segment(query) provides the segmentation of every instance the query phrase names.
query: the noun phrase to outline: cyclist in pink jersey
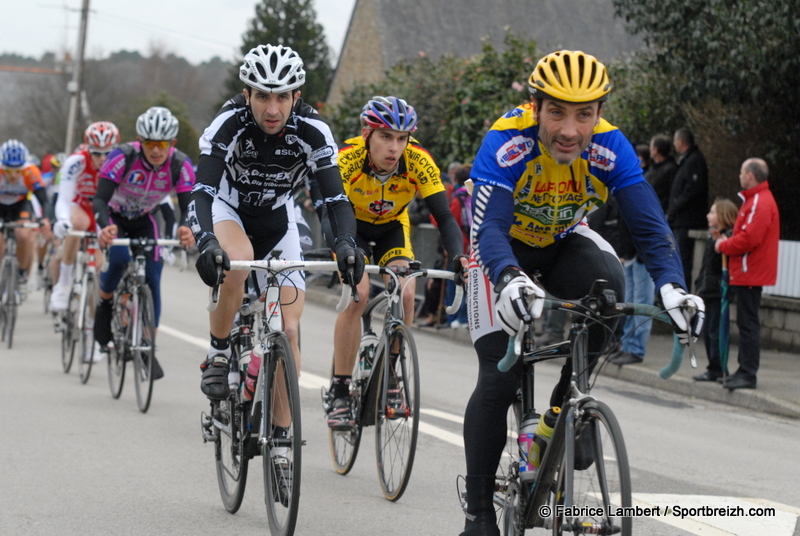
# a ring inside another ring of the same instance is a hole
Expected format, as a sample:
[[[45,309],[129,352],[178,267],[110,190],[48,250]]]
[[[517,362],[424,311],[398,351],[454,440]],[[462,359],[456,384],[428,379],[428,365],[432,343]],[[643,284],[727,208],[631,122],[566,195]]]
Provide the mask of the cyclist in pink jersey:
[[[196,179],[191,161],[186,154],[174,147],[178,130],[178,121],[167,108],[153,107],[138,117],[136,125],[137,141],[123,144],[113,151],[101,169],[93,205],[97,223],[101,230],[98,241],[101,247],[107,247],[115,237],[140,238],[159,238],[158,225],[154,215],[165,196],[174,191],[177,195],[181,213],[185,217],[191,191]],[[103,350],[107,350],[111,335],[112,296],[130,259],[128,247],[117,246],[109,248],[108,270],[100,275],[100,298],[95,317],[95,339]],[[146,281],[152,292],[156,327],[159,322],[161,306],[160,281],[163,264],[158,247],[147,252]],[[177,230],[177,236],[184,246],[194,246],[194,238],[190,229],[182,221]],[[164,377],[159,363],[153,362],[153,379]]]

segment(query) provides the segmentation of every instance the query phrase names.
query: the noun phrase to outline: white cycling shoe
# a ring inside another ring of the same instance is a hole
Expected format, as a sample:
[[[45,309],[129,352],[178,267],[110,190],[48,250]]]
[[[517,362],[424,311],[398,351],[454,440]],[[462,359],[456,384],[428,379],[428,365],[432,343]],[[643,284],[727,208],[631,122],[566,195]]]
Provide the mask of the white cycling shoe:
[[[71,286],[63,286],[57,284],[53,289],[50,300],[49,307],[51,311],[62,311],[67,309],[71,290]]]

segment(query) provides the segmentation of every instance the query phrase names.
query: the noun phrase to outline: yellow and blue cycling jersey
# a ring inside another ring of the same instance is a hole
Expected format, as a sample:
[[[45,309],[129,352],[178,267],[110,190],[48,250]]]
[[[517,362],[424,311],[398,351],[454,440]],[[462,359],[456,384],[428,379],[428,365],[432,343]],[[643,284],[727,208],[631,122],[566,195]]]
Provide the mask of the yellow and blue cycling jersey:
[[[418,190],[423,198],[445,190],[440,177],[440,171],[430,154],[412,136],[407,146],[395,172],[384,181],[375,176],[369,165],[367,158],[367,150],[364,138],[359,136],[347,140],[339,152],[338,163],[342,178],[344,190],[354,208],[356,219],[379,226],[399,219],[404,225],[408,226],[408,215],[406,208],[411,202]]]
[[[529,103],[516,108],[497,120],[486,136],[471,173],[474,180],[513,191],[515,220],[509,231],[512,237],[534,247],[546,247],[567,234],[589,213],[606,202],[610,190],[614,190],[643,180],[638,158],[628,140],[613,126],[603,119],[596,125],[589,148],[570,165],[560,164],[552,158],[538,139],[538,124],[533,117],[533,106]]]
[[[604,204],[610,194],[616,197],[638,249],[657,283],[675,282],[682,284],[683,277],[679,275],[675,243],[655,194],[644,179],[638,158],[632,145],[617,128],[601,118],[595,127],[587,148],[570,165],[558,163],[539,140],[539,125],[535,119],[533,103],[527,103],[510,111],[497,120],[485,137],[471,171],[471,178],[475,181],[472,247],[476,260],[494,284],[507,266],[519,266],[508,240],[515,239],[530,247],[543,248],[554,244],[576,230],[587,215]]]

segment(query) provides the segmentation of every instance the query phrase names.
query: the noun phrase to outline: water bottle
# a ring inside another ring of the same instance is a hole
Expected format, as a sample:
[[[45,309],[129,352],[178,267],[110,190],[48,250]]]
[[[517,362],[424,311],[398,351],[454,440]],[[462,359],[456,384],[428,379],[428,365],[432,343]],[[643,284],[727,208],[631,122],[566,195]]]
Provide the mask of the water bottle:
[[[375,354],[379,341],[379,337],[373,332],[370,330],[363,334],[360,344],[359,355],[364,357],[359,359],[359,371],[366,376],[372,368],[374,361]]]
[[[532,410],[525,415],[518,432],[519,464],[519,474],[521,482],[530,482],[536,477],[536,469],[530,462],[529,454],[532,447],[535,434],[539,421],[539,415]]]
[[[529,452],[528,461],[530,466],[534,467],[534,475],[540,466],[555,425],[561,410],[560,407],[554,407],[547,410],[543,418],[539,420]]]
[[[243,391],[244,400],[252,400],[253,398],[260,367],[264,352],[262,344],[257,344],[251,352],[249,357]]]

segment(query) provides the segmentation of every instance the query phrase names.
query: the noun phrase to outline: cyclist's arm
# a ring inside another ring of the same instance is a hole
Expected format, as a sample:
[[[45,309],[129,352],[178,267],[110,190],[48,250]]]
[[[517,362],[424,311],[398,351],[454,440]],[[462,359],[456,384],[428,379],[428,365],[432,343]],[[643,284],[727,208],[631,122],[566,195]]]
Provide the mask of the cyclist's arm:
[[[323,200],[331,226],[332,233],[337,239],[346,238],[354,238],[356,234],[356,223],[353,208],[343,189],[341,177],[338,166],[334,162],[332,166],[317,170],[313,176],[319,188],[319,194]]]
[[[458,255],[463,254],[463,240],[462,233],[448,205],[446,192],[442,191],[423,198],[425,203],[438,226],[442,239],[443,245],[448,254],[449,259],[453,259]]]
[[[181,206],[182,213],[187,216],[182,220],[189,222],[191,229],[194,234],[198,247],[202,249],[204,242],[214,237],[213,231],[212,204],[217,193],[223,174],[227,171],[224,158],[214,156],[212,148],[212,155],[202,154],[199,159],[195,185],[191,193],[186,207]]]
[[[92,207],[96,221],[100,229],[107,227],[109,223],[108,203],[112,197],[118,185],[113,180],[102,177],[98,179],[97,189],[93,200]]]
[[[175,214],[172,201],[169,195],[166,195],[158,207],[164,220],[165,234],[165,238],[169,239],[173,237],[175,234],[176,223]]]
[[[504,270],[511,266],[520,266],[511,248],[509,231],[514,223],[514,204],[512,191],[503,187],[490,185],[485,183],[476,181],[474,193],[474,209],[473,227],[476,231],[477,242],[474,253],[482,269],[488,276],[492,284],[496,284]]]
[[[664,284],[675,283],[686,289],[680,257],[673,235],[667,223],[655,192],[649,183],[643,181],[617,189],[614,195],[619,205],[619,209],[634,241],[637,250],[656,285],[660,289]]]

